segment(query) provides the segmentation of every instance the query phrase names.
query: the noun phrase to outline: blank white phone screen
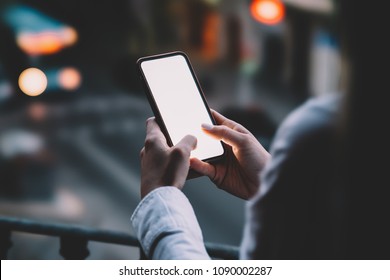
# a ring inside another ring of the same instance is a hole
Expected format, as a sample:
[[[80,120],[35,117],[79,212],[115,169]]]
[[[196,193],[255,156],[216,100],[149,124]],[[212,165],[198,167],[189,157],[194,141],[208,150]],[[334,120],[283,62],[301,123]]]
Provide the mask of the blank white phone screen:
[[[191,152],[191,156],[203,160],[219,156],[223,154],[223,148],[220,142],[205,133],[201,128],[202,123],[212,124],[211,120],[188,65],[186,59],[181,55],[175,55],[141,62],[141,67],[150,90],[156,103],[174,146],[185,136],[190,134],[197,138],[197,148]]]

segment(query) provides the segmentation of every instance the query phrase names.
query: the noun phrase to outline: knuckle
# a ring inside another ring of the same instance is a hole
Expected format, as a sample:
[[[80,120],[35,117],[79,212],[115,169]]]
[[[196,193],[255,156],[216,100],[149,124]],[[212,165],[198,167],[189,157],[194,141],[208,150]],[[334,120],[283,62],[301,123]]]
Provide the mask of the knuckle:
[[[227,127],[225,126],[220,126],[218,127],[220,135],[223,138],[228,138],[229,136],[229,132]]]
[[[185,149],[184,149],[180,147],[173,147],[171,151],[171,157],[175,159],[183,159],[189,156],[188,155],[188,154]]]
[[[245,134],[240,134],[237,138],[237,140],[238,144],[242,146],[248,144],[250,142],[250,138],[249,135]]]
[[[237,131],[244,131],[245,129],[243,125],[242,127],[242,125],[238,123],[234,123],[233,129]]]
[[[152,136],[150,136],[146,138],[144,144],[145,149],[148,149],[154,147],[156,144],[156,139],[157,141],[156,137]]]
[[[239,135],[238,139],[239,138],[241,142],[247,142],[251,139],[250,138],[248,134],[245,134],[241,132],[237,132],[238,136]]]

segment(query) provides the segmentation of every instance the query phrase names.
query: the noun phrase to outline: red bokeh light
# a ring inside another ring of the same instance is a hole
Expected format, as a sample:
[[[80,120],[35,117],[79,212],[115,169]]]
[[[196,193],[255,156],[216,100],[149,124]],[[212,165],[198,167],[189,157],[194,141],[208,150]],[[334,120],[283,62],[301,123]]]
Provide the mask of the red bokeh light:
[[[258,21],[264,24],[271,25],[277,24],[281,22],[284,18],[285,14],[285,7],[283,3],[279,0],[253,0],[250,6],[250,10],[253,17]]]

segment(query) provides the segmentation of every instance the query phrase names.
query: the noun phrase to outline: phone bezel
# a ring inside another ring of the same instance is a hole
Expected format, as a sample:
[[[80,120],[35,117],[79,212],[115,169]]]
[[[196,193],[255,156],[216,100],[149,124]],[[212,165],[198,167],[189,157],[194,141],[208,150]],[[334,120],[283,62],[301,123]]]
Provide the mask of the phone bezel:
[[[193,78],[197,87],[200,96],[206,109],[211,121],[215,126],[216,122],[212,115],[211,111],[197,77],[187,54],[182,51],[174,51],[172,52],[164,53],[160,54],[152,55],[139,58],[136,63],[138,71],[144,87],[148,101],[159,125],[166,139],[169,146],[173,146],[172,141],[157,104],[153,95],[141,66],[142,62],[153,60],[160,59],[173,56],[182,56],[185,60]],[[223,153],[217,156],[205,159],[202,159],[202,161],[209,162],[219,160],[225,155],[226,149],[224,144],[221,140],[220,142],[223,149]]]

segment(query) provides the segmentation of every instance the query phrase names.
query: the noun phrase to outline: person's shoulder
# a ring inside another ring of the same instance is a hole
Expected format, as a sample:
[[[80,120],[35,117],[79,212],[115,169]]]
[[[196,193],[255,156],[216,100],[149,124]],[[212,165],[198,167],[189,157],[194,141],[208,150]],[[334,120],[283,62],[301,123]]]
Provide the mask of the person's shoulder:
[[[300,106],[290,113],[288,117],[283,121],[282,126],[307,127],[312,127],[310,126],[318,127],[318,125],[326,125],[330,123],[337,116],[341,102],[342,96],[341,94],[327,94],[327,95],[316,97],[312,97],[310,98]]]
[[[322,134],[329,134],[330,131],[333,131],[339,115],[342,98],[342,94],[336,93],[332,94],[316,97],[311,97],[301,105],[292,111],[281,124],[275,136],[275,140],[279,145],[288,146],[294,145],[298,142],[302,144],[307,140]]]

